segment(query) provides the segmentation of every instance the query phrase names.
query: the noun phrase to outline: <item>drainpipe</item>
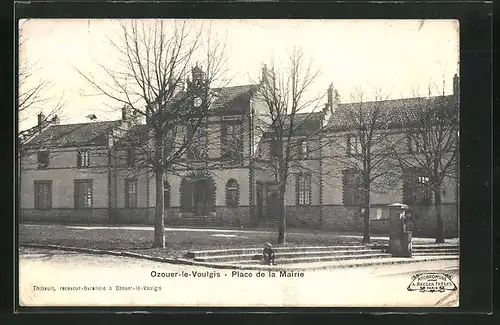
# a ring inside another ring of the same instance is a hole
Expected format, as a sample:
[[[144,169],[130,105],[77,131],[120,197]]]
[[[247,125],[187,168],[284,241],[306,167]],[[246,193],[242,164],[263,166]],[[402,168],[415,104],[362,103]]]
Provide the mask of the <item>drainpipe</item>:
[[[250,213],[250,217],[253,224],[256,218],[255,218],[254,195],[254,139],[253,135],[254,121],[254,117],[253,102],[250,98],[250,103],[249,120],[248,118],[249,124],[249,167],[250,171],[249,180],[250,184],[249,189],[250,190],[249,197]]]

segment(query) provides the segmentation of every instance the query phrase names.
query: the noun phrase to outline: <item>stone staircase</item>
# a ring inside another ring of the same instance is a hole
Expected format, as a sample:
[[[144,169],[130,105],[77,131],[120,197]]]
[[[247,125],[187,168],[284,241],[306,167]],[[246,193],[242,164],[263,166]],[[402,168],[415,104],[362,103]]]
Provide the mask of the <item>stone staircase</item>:
[[[301,247],[275,247],[276,261],[277,265],[288,265],[312,263],[329,262],[391,258],[387,245],[356,245],[341,246]],[[262,248],[257,248],[247,248],[220,250],[213,250],[188,252],[185,257],[195,261],[220,264],[257,265],[261,264],[261,260]],[[458,259],[459,251],[458,245],[434,244],[413,244],[413,256],[445,256],[448,258],[456,256]]]
[[[369,247],[360,245],[352,245],[348,246],[334,246],[312,247],[283,247],[275,248],[276,262],[278,265],[314,262],[337,261],[348,259],[362,259],[371,258],[390,257],[390,254],[386,253],[383,249],[373,249]],[[260,258],[262,253],[262,248],[244,248],[240,249],[217,250],[207,251],[189,252],[185,257],[198,261],[225,264],[254,265],[261,264]]]
[[[429,255],[435,256],[439,255],[454,256],[459,256],[459,246],[455,244],[417,244],[413,243],[412,246],[412,255],[415,256],[431,256]]]

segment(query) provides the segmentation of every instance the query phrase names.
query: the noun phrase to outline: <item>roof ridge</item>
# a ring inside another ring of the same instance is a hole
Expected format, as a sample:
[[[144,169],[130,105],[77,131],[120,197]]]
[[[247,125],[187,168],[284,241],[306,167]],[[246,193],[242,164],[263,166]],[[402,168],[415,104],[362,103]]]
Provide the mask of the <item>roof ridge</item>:
[[[106,123],[119,122],[122,120],[120,119],[116,120],[105,121],[87,122],[74,123],[60,124],[51,124],[51,126],[69,126],[78,125],[95,124],[101,124]]]

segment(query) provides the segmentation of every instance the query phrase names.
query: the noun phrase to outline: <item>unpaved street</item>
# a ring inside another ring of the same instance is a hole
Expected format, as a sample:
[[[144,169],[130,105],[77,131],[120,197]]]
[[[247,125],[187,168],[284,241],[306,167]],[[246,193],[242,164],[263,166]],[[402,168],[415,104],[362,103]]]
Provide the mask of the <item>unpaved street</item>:
[[[454,283],[458,286],[458,260],[363,268],[308,271],[288,277],[281,277],[278,271],[273,278],[266,270],[263,277],[257,277],[257,271],[242,271],[238,273],[231,271],[153,262],[139,259],[46,250],[24,249],[20,250],[19,263],[20,304],[24,306],[308,306],[329,307],[354,306],[456,306],[458,302],[458,291],[446,291],[442,293],[426,293],[406,290],[414,274],[425,272],[446,273],[452,275]]]

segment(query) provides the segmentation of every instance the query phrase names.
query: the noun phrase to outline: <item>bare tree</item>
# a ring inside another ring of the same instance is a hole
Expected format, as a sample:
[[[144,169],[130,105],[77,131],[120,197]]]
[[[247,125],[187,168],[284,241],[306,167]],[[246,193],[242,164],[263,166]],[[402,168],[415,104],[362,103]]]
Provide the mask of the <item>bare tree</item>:
[[[101,94],[125,106],[132,118],[146,119],[145,126],[134,140],[127,143],[138,152],[137,170],[149,170],[154,173],[156,193],[156,198],[153,247],[165,248],[163,187],[166,173],[174,170],[175,165],[181,163],[182,158],[202,130],[209,115],[209,108],[216,95],[211,90],[211,86],[222,76],[225,59],[225,44],[210,37],[210,30],[194,28],[188,22],[136,21],[122,24],[122,41],[112,41],[111,44],[117,55],[119,64],[116,68],[99,64],[107,80],[100,80],[77,69],[80,74]],[[199,59],[203,68],[197,64]],[[187,80],[187,88],[184,87]]]
[[[321,131],[323,112],[321,107],[318,111],[323,96],[312,93],[314,84],[320,72],[314,69],[311,62],[307,60],[301,50],[296,49],[289,54],[288,61],[283,68],[277,68],[273,65],[270,69],[264,68],[261,84],[256,93],[256,97],[263,101],[266,110],[257,116],[256,130],[262,134],[264,140],[270,143],[271,150],[270,155],[264,162],[271,171],[278,188],[278,193],[279,206],[278,211],[279,222],[277,243],[281,244],[285,242],[286,222],[285,199],[286,184],[289,178],[291,168],[299,165],[301,150],[297,150],[300,146],[297,141],[299,136],[302,141],[316,139],[316,143],[320,143],[319,138]],[[318,120],[319,113],[319,128],[307,129],[308,125]]]
[[[458,77],[455,75],[454,84],[455,95],[442,95],[430,97],[417,97],[408,105],[400,110],[399,116],[409,150],[401,150],[395,151],[402,168],[418,168],[422,173],[423,181],[421,185],[433,194],[436,213],[436,243],[444,243],[444,228],[442,214],[442,202],[441,191],[444,179],[448,177],[458,182],[458,162],[459,120]]]
[[[44,112],[39,117],[38,124],[45,124],[61,112],[65,104],[64,97],[61,95],[55,102],[54,98],[48,95],[53,90],[50,82],[43,78],[39,77],[42,70],[38,62],[30,62],[26,55],[29,39],[23,31],[23,26],[30,20],[24,20],[19,22],[18,70],[18,104],[19,121],[22,122],[40,112]]]
[[[342,105],[334,114],[330,126],[331,136],[328,137],[332,150],[332,162],[338,166],[343,178],[344,186],[348,186],[349,198],[349,204],[360,205],[363,221],[363,243],[370,243],[370,193],[375,192],[386,191],[392,184],[397,171],[393,168],[394,164],[392,159],[394,140],[392,136],[392,124],[390,116],[391,113],[386,105],[385,98],[380,90],[375,90],[373,100],[367,102],[365,93],[359,88],[351,94],[351,103]]]

